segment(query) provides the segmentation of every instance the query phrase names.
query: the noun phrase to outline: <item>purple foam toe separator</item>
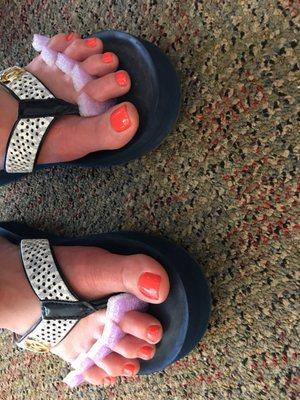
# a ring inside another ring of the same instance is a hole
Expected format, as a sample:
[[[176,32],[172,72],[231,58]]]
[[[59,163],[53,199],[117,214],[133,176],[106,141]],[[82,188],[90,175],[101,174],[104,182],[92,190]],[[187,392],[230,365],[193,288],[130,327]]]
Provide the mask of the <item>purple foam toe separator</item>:
[[[50,38],[46,36],[37,34],[34,34],[33,39],[32,45],[35,50],[39,52],[41,52],[44,47],[47,46],[50,41]]]
[[[69,387],[73,388],[78,386],[84,382],[84,378],[82,374],[77,372],[78,371],[72,371],[64,378],[63,382],[67,384]]]
[[[63,72],[68,75],[71,75],[72,70],[76,64],[76,61],[61,53],[58,53],[57,59],[56,62],[56,66]]]
[[[76,64],[72,70],[70,76],[72,79],[74,87],[77,91],[81,91],[86,84],[93,80],[93,78],[87,73],[78,65]]]
[[[106,110],[112,106],[114,104],[110,101],[104,102],[98,102],[94,100],[89,96],[85,93],[83,92],[78,96],[77,101],[80,111],[81,116],[89,117],[103,114]]]
[[[86,353],[81,353],[77,358],[72,364],[72,366],[78,373],[82,373],[89,369],[90,367],[94,365],[94,363],[92,359],[88,357]]]
[[[50,39],[49,37],[43,35],[35,34],[33,38],[32,44],[35,50],[41,53],[42,58],[47,65],[52,66],[56,65],[59,69],[72,79],[73,85],[76,91],[80,92],[86,84],[95,79],[81,68],[76,61],[62,53],[55,51],[48,47]],[[80,116],[89,117],[103,114],[106,111],[115,104],[115,101],[97,102],[85,93],[81,93],[78,97],[77,101],[79,108]]]
[[[92,365],[100,363],[112,350],[118,342],[125,334],[118,325],[126,312],[135,310],[139,311],[143,311],[147,309],[148,304],[140,300],[133,295],[125,293],[120,295],[112,296],[107,302],[106,321],[102,335],[87,353],[81,353],[71,366],[76,369],[69,373],[64,380],[65,383],[72,387],[77,386],[83,382],[83,378],[82,374],[92,366]]]
[[[107,314],[106,312],[107,319],[111,320],[117,323],[119,323],[123,317],[125,313],[130,311],[137,310],[142,311],[146,309],[149,304],[140,300],[136,297],[130,294],[126,293],[111,297],[108,301],[107,308]]]
[[[43,47],[42,51],[41,52],[41,56],[45,63],[49,66],[53,66],[55,65],[58,53],[57,52],[53,50],[48,47]]]

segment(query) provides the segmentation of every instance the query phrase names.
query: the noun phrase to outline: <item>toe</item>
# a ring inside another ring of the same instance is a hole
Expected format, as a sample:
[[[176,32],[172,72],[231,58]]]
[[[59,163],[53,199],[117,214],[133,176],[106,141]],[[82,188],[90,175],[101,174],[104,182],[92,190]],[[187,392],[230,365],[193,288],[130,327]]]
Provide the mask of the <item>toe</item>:
[[[114,73],[108,74],[98,79],[94,80],[90,82],[85,86],[83,90],[90,96],[94,99],[98,101],[105,101],[114,98],[122,96],[130,90],[131,83],[129,75],[126,71],[121,70]]]
[[[113,52],[107,52],[103,54],[96,54],[89,57],[81,63],[82,68],[89,74],[100,77],[113,72],[117,70],[119,62],[118,58]]]
[[[146,360],[153,358],[155,351],[155,345],[150,344],[146,341],[131,335],[126,335],[116,344],[113,350],[124,357],[130,359],[140,358]]]
[[[108,375],[105,371],[97,366],[93,366],[84,374],[85,380],[89,383],[95,385],[109,386],[114,384],[116,380],[116,378]]]
[[[162,302],[167,298],[169,290],[169,280],[166,272],[159,262],[147,255],[141,254],[126,256],[111,253],[102,249],[93,248],[83,251],[83,247],[73,247],[71,252],[65,252],[63,248],[57,248],[57,258],[60,266],[66,266],[66,277],[68,281],[76,287],[76,276],[82,276],[81,268],[91,272],[83,274],[85,279],[81,281],[81,290],[78,294],[83,297],[96,298],[118,292],[128,292],[147,302],[157,304]],[[144,336],[133,335],[144,339]],[[98,286],[101,281],[101,287]]]
[[[122,280],[126,290],[134,294],[139,298],[144,301],[156,304],[163,302],[167,298],[169,291],[169,279],[166,272],[159,262],[148,256],[143,254],[131,255],[133,256],[124,257],[122,265]]]
[[[82,61],[86,59],[88,57],[92,55],[101,53],[103,49],[103,45],[101,40],[97,38],[91,37],[93,38],[83,39],[76,39],[73,41],[71,43],[66,49],[64,53],[64,54],[73,59],[77,61]]]
[[[111,150],[121,148],[131,140],[137,131],[139,123],[139,117],[136,109],[131,103],[125,102],[112,108],[100,116],[88,118],[84,118],[76,116],[66,116],[55,121],[44,141],[43,145],[39,154],[38,163],[45,163],[69,161],[82,157],[91,152],[102,150]]]
[[[69,45],[74,41],[80,38],[80,35],[74,32],[71,32],[67,34],[63,33],[60,33],[52,37],[49,43],[49,47],[54,50],[60,52],[64,52]]]
[[[124,332],[151,344],[156,344],[162,339],[163,331],[161,324],[156,318],[149,314],[136,311],[133,311],[126,313],[119,325]]]
[[[140,365],[138,359],[128,359],[114,352],[105,357],[103,360],[97,362],[98,367],[104,370],[108,375],[113,377],[122,376],[126,376],[130,377],[136,375],[140,369]]]

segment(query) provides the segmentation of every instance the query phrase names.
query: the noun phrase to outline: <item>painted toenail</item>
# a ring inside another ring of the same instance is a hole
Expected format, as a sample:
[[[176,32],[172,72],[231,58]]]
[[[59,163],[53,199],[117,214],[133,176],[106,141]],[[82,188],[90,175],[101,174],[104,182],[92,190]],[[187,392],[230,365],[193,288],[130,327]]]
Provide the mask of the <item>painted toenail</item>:
[[[145,346],[141,347],[139,351],[139,355],[141,358],[145,358],[147,359],[151,358],[151,357],[153,353],[153,348],[149,346]]]
[[[131,122],[128,114],[126,105],[123,105],[118,108],[111,113],[110,120],[111,124],[114,130],[118,132],[121,132],[129,128],[131,124]]]
[[[122,71],[117,71],[115,75],[117,83],[118,83],[118,85],[123,87],[127,85],[128,83],[128,78],[126,73]]]
[[[130,364],[129,363],[124,365],[123,374],[126,376],[133,376],[135,372],[136,369],[135,366],[136,365]]]
[[[74,32],[71,32],[66,35],[66,39],[67,41],[71,41],[74,37]]]
[[[97,39],[95,38],[90,38],[85,41],[87,46],[91,48],[92,48],[96,47],[97,43]]]
[[[151,299],[158,300],[159,298],[159,289],[161,281],[161,277],[159,275],[147,272],[145,273],[144,273],[139,277],[138,284],[139,289],[142,294]]]
[[[105,63],[110,63],[114,60],[113,59],[112,53],[108,52],[106,54],[105,52],[102,56],[102,61]]]
[[[161,327],[158,325],[152,325],[148,328],[147,333],[147,339],[148,339],[153,342],[157,342],[159,339],[161,335]]]
[[[106,386],[111,385],[112,382],[110,377],[105,377],[103,380],[103,385],[105,385]]]

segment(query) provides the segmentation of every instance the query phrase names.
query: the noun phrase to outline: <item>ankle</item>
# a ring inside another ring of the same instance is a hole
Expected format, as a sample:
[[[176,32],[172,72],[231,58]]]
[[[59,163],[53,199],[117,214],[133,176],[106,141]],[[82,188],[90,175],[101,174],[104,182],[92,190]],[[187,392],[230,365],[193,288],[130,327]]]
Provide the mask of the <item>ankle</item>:
[[[25,333],[27,329],[37,321],[40,311],[39,301],[32,290],[27,280],[20,260],[18,247],[14,245],[2,238],[0,238],[0,328],[4,328],[19,334]]]

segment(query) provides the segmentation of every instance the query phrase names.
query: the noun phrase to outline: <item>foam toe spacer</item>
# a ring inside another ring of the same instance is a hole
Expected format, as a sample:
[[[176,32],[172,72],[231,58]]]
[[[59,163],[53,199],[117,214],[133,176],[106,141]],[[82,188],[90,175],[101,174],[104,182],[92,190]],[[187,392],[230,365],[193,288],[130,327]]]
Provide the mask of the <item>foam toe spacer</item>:
[[[43,60],[47,65],[52,67],[53,66],[55,65],[58,53],[57,52],[53,50],[48,47],[43,47],[43,48],[41,52],[41,56]]]
[[[39,52],[41,52],[46,45],[47,47],[50,41],[50,38],[46,36],[37,34],[34,34],[33,39],[32,45],[35,50]]]
[[[112,297],[108,300],[107,307],[106,317],[114,322],[119,323],[127,312],[135,310],[144,311],[148,307],[147,303],[143,302],[136,297],[126,293],[126,294],[117,295]]]
[[[72,71],[72,70],[77,63],[73,60],[67,56],[62,53],[58,53],[56,63],[56,65],[61,71],[70,76]]]
[[[85,93],[83,92],[78,96],[77,101],[77,103],[79,107],[80,113],[81,116],[88,117],[99,115],[103,114],[105,112],[110,108],[117,103],[113,100],[111,100],[103,102],[98,102],[94,100],[89,96]]]
[[[55,66],[72,79],[73,84],[76,91],[80,92],[88,82],[92,81],[94,78],[87,73],[79,66],[78,62],[72,59],[61,52],[57,52],[48,47],[50,38],[42,35],[35,34],[33,38],[32,44],[35,50],[41,52],[41,56],[44,62],[49,66]],[[88,117],[94,116],[102,114],[115,104],[114,100],[103,102],[99,102],[94,100],[85,93],[81,93],[78,97],[77,102],[81,116]]]
[[[93,78],[83,70],[80,66],[76,65],[75,65],[71,72],[71,76],[75,90],[79,92],[80,91],[83,89],[86,84],[93,80]]]
[[[70,388],[74,388],[78,386],[84,382],[84,378],[82,374],[78,374],[76,371],[72,371],[64,378],[63,382],[67,384]]]
[[[83,382],[84,379],[82,374],[95,364],[101,367],[102,361],[107,355],[111,353],[116,345],[125,334],[118,325],[126,313],[134,310],[139,311],[143,311],[147,309],[148,303],[142,301],[133,295],[127,293],[123,293],[110,298],[107,303],[106,320],[103,332],[99,340],[98,339],[87,353],[81,353],[72,364],[72,366],[75,370],[68,374],[64,381],[68,386],[74,387]]]

